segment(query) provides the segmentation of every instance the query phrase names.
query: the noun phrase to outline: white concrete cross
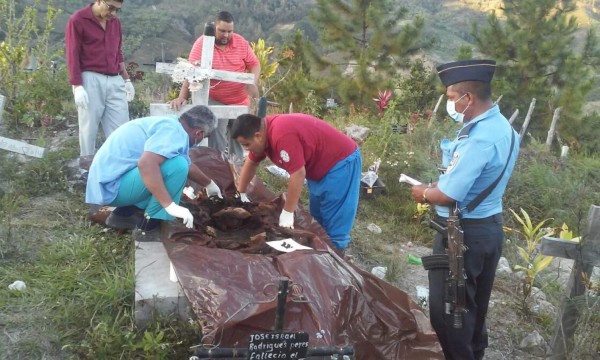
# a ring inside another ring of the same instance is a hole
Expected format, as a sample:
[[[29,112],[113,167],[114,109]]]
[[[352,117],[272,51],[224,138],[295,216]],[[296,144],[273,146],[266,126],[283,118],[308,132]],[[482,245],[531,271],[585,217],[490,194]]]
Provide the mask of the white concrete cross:
[[[169,104],[150,104],[150,115],[179,114],[184,112],[196,105],[208,105],[209,92],[211,79],[223,81],[228,81],[249,84],[254,84],[254,75],[249,73],[244,73],[234,72],[212,69],[215,36],[204,36],[201,62],[199,67],[195,68],[193,78],[202,79],[196,89],[191,91],[192,95],[192,103],[181,108],[179,112],[170,108]],[[239,105],[209,105],[209,107],[218,119],[233,119],[240,115],[248,112],[248,107]],[[157,63],[156,71],[168,73],[173,71],[174,66],[167,66],[162,63]],[[192,80],[188,77],[188,81]]]

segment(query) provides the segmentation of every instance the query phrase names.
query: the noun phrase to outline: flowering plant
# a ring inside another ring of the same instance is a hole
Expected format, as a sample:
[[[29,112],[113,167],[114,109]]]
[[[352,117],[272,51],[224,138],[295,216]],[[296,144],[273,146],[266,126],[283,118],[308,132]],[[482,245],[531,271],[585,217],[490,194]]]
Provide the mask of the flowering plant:
[[[389,104],[389,100],[390,100],[393,93],[389,90],[385,90],[383,91],[379,90],[378,93],[378,97],[373,99],[376,102],[379,109],[379,116],[383,116],[383,115]]]
[[[128,74],[131,81],[143,81],[145,76],[145,72],[137,69],[140,65],[135,62],[129,62],[126,68],[126,70]]]

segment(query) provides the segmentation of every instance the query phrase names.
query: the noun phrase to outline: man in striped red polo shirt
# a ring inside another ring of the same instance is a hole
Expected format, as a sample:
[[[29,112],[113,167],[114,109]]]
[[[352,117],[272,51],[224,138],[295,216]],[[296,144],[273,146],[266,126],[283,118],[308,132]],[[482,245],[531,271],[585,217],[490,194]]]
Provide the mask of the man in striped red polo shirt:
[[[249,72],[254,74],[255,84],[246,84],[215,80],[211,80],[209,94],[209,105],[250,105],[250,97],[255,98],[259,97],[258,83],[261,70],[260,63],[249,44],[242,36],[233,32],[234,26],[233,16],[228,12],[221,10],[214,19],[215,33],[215,41],[212,65],[213,69],[237,72]],[[219,119],[218,128],[209,139],[208,145],[225,153],[234,161],[243,161],[243,150],[239,144],[227,135],[231,119]],[[203,35],[195,41],[188,59],[190,63],[199,65],[202,57]],[[189,82],[185,81],[178,97],[171,102],[171,106],[177,110],[188,102],[189,92]]]

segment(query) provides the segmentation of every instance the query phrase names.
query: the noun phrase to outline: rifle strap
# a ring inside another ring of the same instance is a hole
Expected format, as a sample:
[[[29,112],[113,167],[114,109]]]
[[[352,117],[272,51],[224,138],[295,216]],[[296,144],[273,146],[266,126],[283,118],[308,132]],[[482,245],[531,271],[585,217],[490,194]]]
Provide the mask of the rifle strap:
[[[506,163],[500,174],[496,180],[492,183],[465,207],[468,212],[470,212],[476,208],[495,188],[502,178],[509,164],[511,156],[513,151],[515,139],[515,133],[511,128],[511,135],[512,133],[510,149]]]

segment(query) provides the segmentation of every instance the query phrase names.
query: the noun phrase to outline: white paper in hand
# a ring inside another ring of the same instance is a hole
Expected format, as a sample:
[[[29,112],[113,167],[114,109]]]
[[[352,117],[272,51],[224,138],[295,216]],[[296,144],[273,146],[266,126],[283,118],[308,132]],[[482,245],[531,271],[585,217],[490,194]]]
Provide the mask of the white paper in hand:
[[[291,252],[297,250],[308,250],[312,249],[312,248],[302,245],[290,238],[282,240],[265,242],[268,244],[268,245],[279,251],[286,252]]]
[[[189,186],[188,186],[184,188],[182,193],[188,197],[189,199],[194,200],[198,197],[195,195],[193,187]]]
[[[399,179],[399,182],[404,182],[409,184],[413,186],[422,184],[421,182],[409,176],[402,173]]]

